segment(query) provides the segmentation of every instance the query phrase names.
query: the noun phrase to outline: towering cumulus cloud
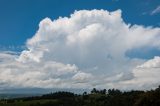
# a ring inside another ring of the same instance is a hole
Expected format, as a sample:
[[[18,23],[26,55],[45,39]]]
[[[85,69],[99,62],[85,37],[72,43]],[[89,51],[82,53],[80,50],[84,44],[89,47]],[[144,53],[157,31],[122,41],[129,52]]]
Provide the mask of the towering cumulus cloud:
[[[15,53],[1,52],[0,55],[0,82],[1,88],[10,87],[33,87],[52,88],[56,87],[61,88],[91,88],[95,87],[102,88],[109,88],[113,87],[121,89],[134,89],[136,84],[136,89],[147,89],[158,86],[160,79],[158,76],[160,72],[160,60],[158,56],[151,60],[144,59],[133,57],[129,57],[126,55],[128,51],[133,51],[137,49],[146,48],[154,48],[158,50],[160,49],[160,28],[146,27],[139,25],[134,25],[126,24],[123,20],[121,14],[121,9],[113,12],[109,12],[105,10],[82,10],[80,11],[76,11],[68,17],[59,18],[56,20],[52,20],[48,18],[43,19],[39,24],[39,28],[35,35],[32,38],[28,39],[26,45],[27,49],[22,51],[20,55],[14,54]],[[151,82],[150,84],[147,82]]]

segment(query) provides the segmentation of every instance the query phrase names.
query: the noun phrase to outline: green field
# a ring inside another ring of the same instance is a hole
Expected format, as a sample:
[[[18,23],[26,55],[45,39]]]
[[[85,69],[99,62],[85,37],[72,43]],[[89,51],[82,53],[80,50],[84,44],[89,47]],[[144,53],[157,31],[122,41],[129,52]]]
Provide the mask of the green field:
[[[48,103],[52,104],[50,103],[55,104],[59,103],[58,102],[58,100],[49,100],[44,99],[40,100],[31,100],[29,101],[17,100],[10,102],[7,103],[7,101],[4,101],[4,100],[0,102],[0,106],[32,106],[37,105],[35,106],[39,105],[50,104]]]

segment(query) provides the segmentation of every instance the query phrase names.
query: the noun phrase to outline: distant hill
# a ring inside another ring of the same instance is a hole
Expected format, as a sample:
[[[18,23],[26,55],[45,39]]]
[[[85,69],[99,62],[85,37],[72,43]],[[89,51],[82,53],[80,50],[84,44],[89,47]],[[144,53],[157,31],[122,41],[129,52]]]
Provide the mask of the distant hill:
[[[10,98],[25,97],[34,96],[38,96],[49,93],[53,92],[62,91],[72,92],[77,94],[81,94],[85,91],[89,92],[91,90],[83,89],[61,89],[57,88],[56,90],[56,88],[52,89],[35,88],[18,88],[20,89],[16,88],[11,88],[13,89],[4,89],[0,90],[0,99],[5,98]]]
[[[18,94],[12,93],[14,94],[9,93],[3,94],[5,93],[1,94],[0,95],[0,99],[6,99],[19,98],[26,97],[37,96],[41,96],[43,94]]]

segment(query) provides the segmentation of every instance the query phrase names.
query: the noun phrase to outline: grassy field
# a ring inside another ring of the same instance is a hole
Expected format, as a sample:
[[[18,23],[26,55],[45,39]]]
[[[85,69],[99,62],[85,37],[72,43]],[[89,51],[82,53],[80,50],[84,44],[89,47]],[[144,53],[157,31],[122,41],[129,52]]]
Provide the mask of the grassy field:
[[[0,102],[0,106],[33,106],[38,104],[41,105],[48,103],[54,103],[54,104],[58,103],[58,100],[49,100],[44,99],[40,100],[36,100],[26,101],[19,100],[13,101],[9,103],[8,104],[5,100],[1,100]]]

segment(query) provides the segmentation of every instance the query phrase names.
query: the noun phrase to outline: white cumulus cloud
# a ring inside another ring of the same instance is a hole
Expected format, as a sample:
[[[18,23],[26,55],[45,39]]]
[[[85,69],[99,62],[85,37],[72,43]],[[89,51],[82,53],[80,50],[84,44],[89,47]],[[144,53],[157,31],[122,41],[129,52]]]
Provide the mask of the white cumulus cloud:
[[[123,20],[121,14],[121,10],[111,12],[104,10],[98,10],[84,10],[76,11],[68,17],[61,17],[55,20],[51,20],[50,18],[45,18],[40,22],[38,31],[36,33],[32,38],[28,39],[26,45],[27,49],[22,51],[20,55],[16,55],[5,53],[0,53],[0,83],[4,83],[2,87],[6,86],[31,87],[36,87],[51,88],[55,87],[62,88],[66,87],[69,88],[78,88],[85,87],[83,88],[101,87],[105,87],[130,88],[134,88],[131,83],[133,82],[140,85],[142,83],[147,86],[149,84],[145,82],[140,82],[140,80],[134,80],[137,76],[137,72],[133,71],[138,66],[148,60],[143,59],[131,58],[126,56],[126,52],[138,48],[153,48],[160,49],[160,28],[147,27],[140,25],[134,25],[126,24]]]

